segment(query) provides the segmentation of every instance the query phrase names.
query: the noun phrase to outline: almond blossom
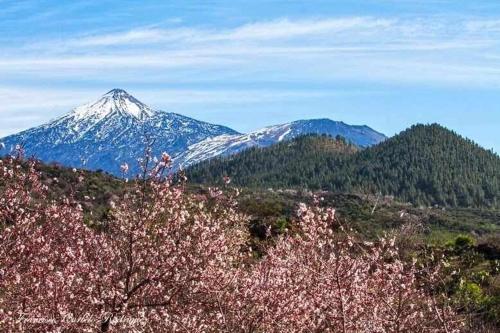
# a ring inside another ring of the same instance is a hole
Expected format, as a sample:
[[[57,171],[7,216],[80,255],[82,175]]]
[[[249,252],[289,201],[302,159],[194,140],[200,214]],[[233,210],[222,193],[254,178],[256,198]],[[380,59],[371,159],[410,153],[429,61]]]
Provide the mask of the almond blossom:
[[[345,232],[334,216],[334,210],[314,208],[301,204],[298,211],[298,221],[302,232],[298,235],[282,237],[263,259],[247,269],[240,269],[235,280],[234,289],[227,293],[222,304],[223,331],[228,332],[395,332],[460,332],[463,323],[450,308],[437,301],[438,297],[423,288],[418,276],[424,273],[413,264],[407,264],[398,259],[398,252],[392,239],[381,239],[378,245],[359,246],[352,236]]]
[[[7,189],[2,189],[0,203],[0,222],[3,226],[0,235],[0,331],[42,331],[61,330],[96,331],[159,330],[200,332],[209,328],[217,313],[203,310],[216,307],[210,296],[221,287],[222,276],[233,270],[245,235],[239,225],[243,219],[231,202],[213,202],[208,206],[198,204],[178,186],[168,181],[150,182],[146,191],[139,181],[134,190],[125,194],[112,210],[112,220],[95,231],[84,224],[82,213],[73,199],[64,198],[58,202],[49,201],[47,189],[42,184],[32,162],[28,173],[14,167],[21,162],[10,158],[8,166],[0,172],[1,179],[8,181]],[[84,316],[93,320],[67,320]],[[36,200],[31,189],[37,189]],[[116,320],[125,317],[132,320]]]
[[[248,218],[240,213],[230,191],[210,188],[207,195],[193,195],[186,191],[183,183],[174,183],[170,178],[158,177],[138,179],[119,197],[113,200],[107,220],[85,223],[82,208],[73,197],[51,198],[34,161],[25,161],[19,156],[6,158],[0,168],[0,332],[36,331],[121,332],[430,332],[460,332],[462,325],[459,316],[446,305],[445,298],[432,288],[436,274],[436,270],[424,271],[413,262],[408,263],[399,259],[397,246],[392,237],[363,244],[337,221],[335,210],[298,205],[296,222],[299,232],[282,235],[261,259],[253,259],[244,225]],[[166,161],[162,155],[162,164],[153,166],[155,174],[163,174]]]

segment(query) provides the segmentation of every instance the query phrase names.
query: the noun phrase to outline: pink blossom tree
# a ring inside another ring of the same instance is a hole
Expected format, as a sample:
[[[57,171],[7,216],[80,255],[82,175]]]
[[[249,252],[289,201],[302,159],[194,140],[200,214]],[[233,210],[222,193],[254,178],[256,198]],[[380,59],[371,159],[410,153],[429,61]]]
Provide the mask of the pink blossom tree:
[[[243,219],[230,200],[208,198],[204,201],[195,200],[183,191],[182,186],[174,185],[168,180],[139,182],[117,203],[113,204],[111,221],[99,232],[85,226],[81,209],[75,201],[65,198],[57,202],[48,201],[45,190],[40,191],[38,198],[33,198],[28,187],[20,186],[17,179],[23,180],[24,169],[16,167],[21,162],[10,158],[0,175],[10,180],[2,191],[2,202],[6,203],[15,200],[15,206],[4,204],[0,212],[4,227],[0,234],[0,329],[9,331],[40,330],[122,331],[129,330],[205,331],[217,321],[216,311],[207,311],[215,306],[211,296],[224,286],[220,284],[235,265],[244,236],[239,225]],[[43,189],[39,174],[30,162],[29,178],[37,187]],[[36,209],[29,209],[21,216],[12,212],[32,201],[36,202]]]
[[[405,263],[398,259],[398,252],[392,239],[383,239],[377,244],[360,244],[336,222],[334,210],[311,209],[302,204],[298,212],[301,234],[282,237],[263,259],[251,267],[240,270],[234,289],[226,295],[228,306],[223,309],[224,331],[231,332],[453,332],[460,331],[461,322],[449,307],[438,306],[437,295],[432,295],[421,286],[422,271],[413,263]],[[433,275],[425,273],[425,277],[433,279]]]
[[[164,154],[144,174],[149,176],[135,181],[121,198],[110,203],[111,213],[108,221],[92,221],[101,228],[94,229],[84,224],[81,206],[72,198],[51,199],[34,162],[24,162],[18,158],[4,159],[0,172],[0,331],[164,332],[460,332],[460,319],[429,286],[434,283],[435,271],[423,271],[414,263],[405,262],[398,257],[398,250],[391,238],[381,240],[375,244],[360,243],[337,222],[334,209],[310,208],[300,204],[297,214],[298,233],[281,236],[260,260],[247,260],[251,253],[245,250],[246,233],[242,227],[245,217],[238,212],[234,199],[217,189],[210,189],[205,196],[195,196],[185,191],[183,182],[175,184],[163,174],[172,159]]]
[[[65,198],[58,202],[53,201],[48,198],[47,188],[40,182],[40,173],[36,171],[34,161],[23,163],[20,157],[3,159],[0,175],[2,189],[0,202],[0,331],[22,331],[36,329],[42,331],[54,327],[58,327],[57,323],[70,313],[88,307],[97,297],[97,290],[90,287],[99,279],[95,269],[96,263],[102,260],[97,252],[99,236],[82,223],[82,212],[80,206],[72,200]],[[66,328],[76,327],[71,322]]]

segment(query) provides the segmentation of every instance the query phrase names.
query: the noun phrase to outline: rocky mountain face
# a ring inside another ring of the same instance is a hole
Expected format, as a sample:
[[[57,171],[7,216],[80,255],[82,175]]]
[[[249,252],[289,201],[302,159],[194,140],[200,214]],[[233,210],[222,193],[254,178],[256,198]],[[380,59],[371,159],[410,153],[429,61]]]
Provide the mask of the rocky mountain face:
[[[120,175],[120,165],[125,162],[129,165],[131,175],[139,172],[138,159],[144,156],[145,148],[149,146],[153,156],[158,156],[164,151],[169,153],[173,158],[173,171],[216,156],[233,154],[254,146],[264,147],[305,134],[327,134],[333,136],[341,135],[352,143],[361,147],[367,147],[383,141],[386,137],[366,126],[353,126],[327,119],[302,120],[280,125],[271,126],[248,134],[242,134],[228,127],[203,122],[188,117],[151,108],[121,89],[113,89],[94,102],[77,107],[70,112],[46,124],[0,139],[6,152],[12,151],[16,144],[23,145],[27,155],[35,157],[45,162],[55,162],[68,166],[96,170],[100,169],[115,175]]]

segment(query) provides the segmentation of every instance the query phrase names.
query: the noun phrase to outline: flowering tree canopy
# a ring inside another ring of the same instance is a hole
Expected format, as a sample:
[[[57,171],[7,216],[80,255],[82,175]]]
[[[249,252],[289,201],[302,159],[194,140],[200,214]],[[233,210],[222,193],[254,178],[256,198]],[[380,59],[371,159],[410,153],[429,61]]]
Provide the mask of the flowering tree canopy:
[[[309,208],[302,204],[298,212],[301,234],[281,238],[262,260],[246,270],[241,270],[234,290],[229,293],[225,315],[228,324],[225,331],[304,332],[457,332],[462,324],[450,308],[439,306],[435,298],[424,291],[417,279],[420,272],[414,263],[406,264],[398,259],[394,239],[381,239],[377,245],[369,243],[360,244],[336,222],[334,209]]]
[[[33,160],[26,162],[14,157],[3,160],[0,170],[0,331],[45,331],[120,332],[124,331],[167,332],[454,332],[460,330],[459,317],[441,303],[437,294],[422,287],[423,274],[414,263],[406,263],[398,258],[397,249],[390,239],[371,244],[360,244],[337,223],[334,210],[300,206],[297,213],[298,233],[283,236],[259,260],[250,260],[246,244],[245,219],[238,211],[234,200],[223,191],[212,188],[206,196],[194,196],[186,191],[182,184],[160,176],[170,162],[169,155],[163,155],[152,169],[151,178],[134,182],[121,198],[110,203],[111,213],[107,221],[94,221],[101,227],[93,228],[84,223],[82,208],[73,197],[51,199]],[[432,279],[432,273],[425,273],[425,279]]]

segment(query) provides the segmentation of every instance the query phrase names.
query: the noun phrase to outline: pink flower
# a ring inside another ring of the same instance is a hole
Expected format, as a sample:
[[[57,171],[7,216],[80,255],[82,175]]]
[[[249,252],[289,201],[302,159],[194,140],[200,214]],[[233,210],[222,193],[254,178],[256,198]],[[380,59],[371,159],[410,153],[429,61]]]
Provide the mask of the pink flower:
[[[163,152],[161,158],[163,163],[168,166],[171,162],[171,158],[169,154],[165,152]]]
[[[297,215],[301,216],[302,215],[306,212],[307,212],[308,208],[307,210],[307,205],[304,203],[299,203],[297,213]]]

